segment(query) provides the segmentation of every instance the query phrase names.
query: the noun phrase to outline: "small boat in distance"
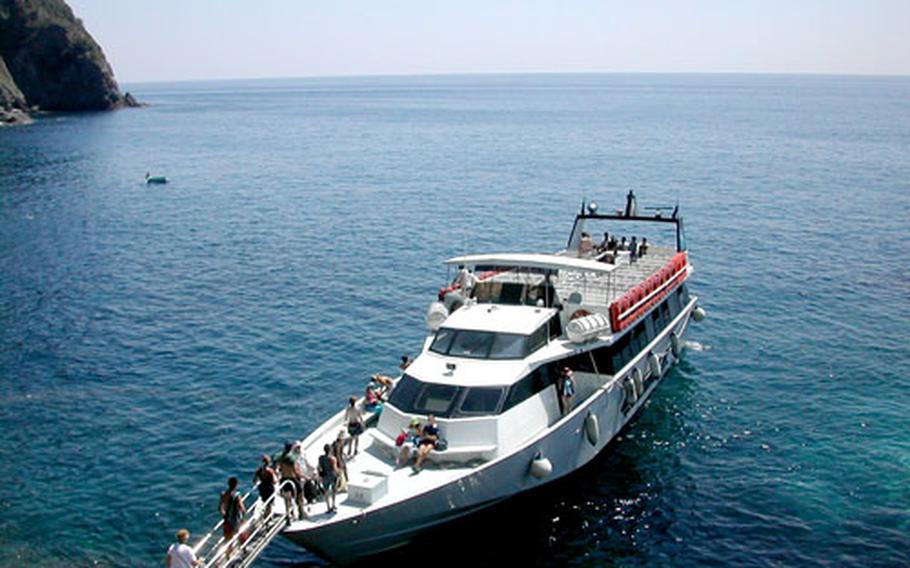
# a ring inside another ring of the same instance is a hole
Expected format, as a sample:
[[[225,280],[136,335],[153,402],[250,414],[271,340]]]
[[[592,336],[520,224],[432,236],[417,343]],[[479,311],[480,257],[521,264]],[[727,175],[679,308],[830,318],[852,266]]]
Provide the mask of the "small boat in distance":
[[[168,180],[165,176],[152,176],[148,171],[145,177],[146,184],[166,184]]]

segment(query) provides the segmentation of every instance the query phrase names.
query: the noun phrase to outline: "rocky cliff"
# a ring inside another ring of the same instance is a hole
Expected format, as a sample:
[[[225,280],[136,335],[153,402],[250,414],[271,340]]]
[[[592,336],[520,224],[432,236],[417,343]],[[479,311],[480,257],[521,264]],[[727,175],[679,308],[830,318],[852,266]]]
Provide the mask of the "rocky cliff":
[[[111,69],[101,49],[63,0],[0,0],[0,121],[4,121],[3,112],[8,116],[30,110],[57,111],[104,110],[126,105],[126,101],[115,80]]]

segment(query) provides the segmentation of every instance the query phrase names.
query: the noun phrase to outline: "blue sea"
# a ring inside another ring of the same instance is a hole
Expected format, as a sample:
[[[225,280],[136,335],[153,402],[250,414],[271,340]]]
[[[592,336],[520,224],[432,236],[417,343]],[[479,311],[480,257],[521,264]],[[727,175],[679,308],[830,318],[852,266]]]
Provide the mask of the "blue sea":
[[[574,215],[585,198],[616,209],[632,187],[642,206],[680,206],[695,272],[690,286],[710,316],[690,331],[685,356],[623,439],[572,478],[438,532],[430,550],[405,549],[395,562],[418,564],[598,566],[907,566],[910,554],[910,77],[596,74],[337,78],[126,85],[148,107],[107,113],[45,115],[32,126],[0,129],[0,566],[159,566],[176,529],[187,526],[198,538],[217,520],[217,496],[229,475],[250,479],[260,454],[308,433],[363,388],[371,372],[393,373],[402,353],[417,354],[425,333],[424,312],[447,275],[442,260],[465,252],[552,251],[564,246]],[[317,556],[278,540],[257,566],[324,566]],[[145,172],[169,176],[167,186],[145,186]]]

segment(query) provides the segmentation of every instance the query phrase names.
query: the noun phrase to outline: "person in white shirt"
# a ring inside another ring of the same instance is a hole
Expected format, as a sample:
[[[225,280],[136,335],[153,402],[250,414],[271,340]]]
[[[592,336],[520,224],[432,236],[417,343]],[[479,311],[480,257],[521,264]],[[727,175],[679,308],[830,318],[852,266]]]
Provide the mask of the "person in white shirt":
[[[173,544],[169,547],[165,561],[167,568],[193,568],[203,564],[203,560],[197,558],[193,549],[186,544],[188,542],[190,534],[187,529],[181,529],[176,533],[177,543]]]

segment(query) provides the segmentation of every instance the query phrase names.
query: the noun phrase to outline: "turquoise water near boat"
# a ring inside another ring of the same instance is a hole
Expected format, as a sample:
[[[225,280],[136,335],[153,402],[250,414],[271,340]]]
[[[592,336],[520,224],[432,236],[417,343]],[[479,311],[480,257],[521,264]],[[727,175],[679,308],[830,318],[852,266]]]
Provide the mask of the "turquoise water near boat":
[[[229,474],[251,479],[259,454],[310,431],[362,389],[371,372],[393,372],[402,353],[416,354],[424,335],[424,313],[446,273],[441,260],[465,252],[553,250],[563,245],[582,198],[619,208],[627,188],[635,188],[641,205],[681,205],[695,272],[691,285],[710,317],[692,328],[685,357],[620,444],[571,479],[454,526],[438,542],[451,562],[607,565],[813,565],[889,566],[910,564],[910,220],[910,78],[722,75],[519,75],[311,79],[128,85],[150,108],[87,115],[48,115],[27,128],[0,129],[0,511],[0,566],[157,566],[178,527],[200,536],[216,518],[217,495]],[[322,565],[322,560],[281,540],[264,555],[261,566]],[[150,191],[142,179],[146,171],[167,172],[170,183]],[[400,561],[416,562],[417,550],[405,551]]]

